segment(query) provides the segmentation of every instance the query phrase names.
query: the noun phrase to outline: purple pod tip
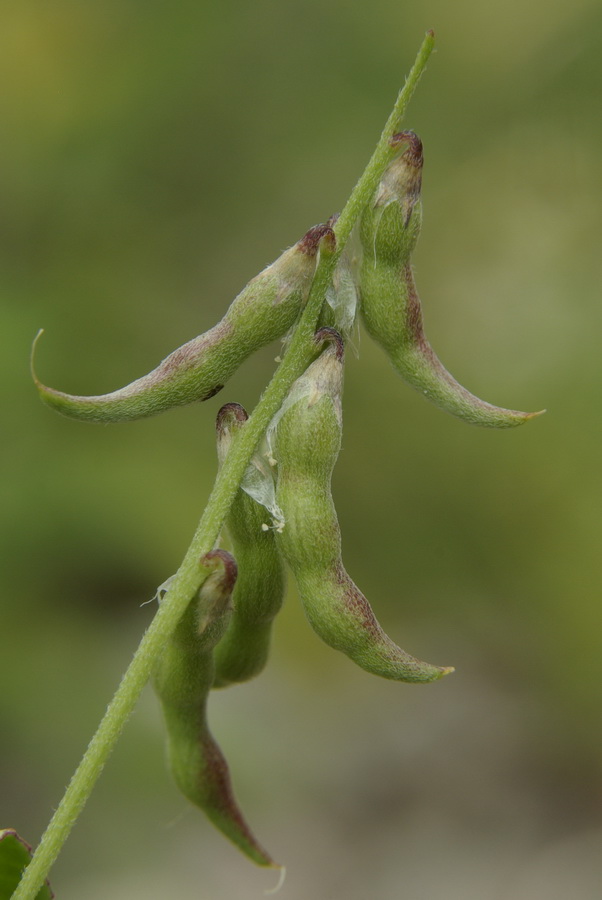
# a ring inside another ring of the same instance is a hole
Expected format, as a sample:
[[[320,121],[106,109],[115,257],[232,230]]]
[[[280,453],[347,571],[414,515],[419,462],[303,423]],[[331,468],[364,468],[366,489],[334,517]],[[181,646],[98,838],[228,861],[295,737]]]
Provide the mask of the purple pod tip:
[[[234,588],[238,573],[238,569],[236,561],[232,555],[226,551],[221,549],[215,549],[202,556],[200,561],[202,566],[210,570],[212,574],[217,572],[220,565],[224,568],[219,577],[219,590],[225,596],[230,596]]]
[[[321,247],[332,252],[336,245],[336,239],[332,227],[327,223],[323,223],[312,227],[298,242],[296,246],[302,252],[311,257],[315,256]]]
[[[406,149],[402,155],[409,164],[415,167],[422,167],[423,163],[423,145],[421,140],[416,133],[410,130],[406,130],[395,134],[390,138],[389,143],[392,148],[396,149],[404,144],[408,145]]]
[[[220,435],[227,430],[232,423],[242,424],[248,420],[249,416],[243,406],[235,402],[231,402],[222,406],[218,412],[216,419],[216,430]]]

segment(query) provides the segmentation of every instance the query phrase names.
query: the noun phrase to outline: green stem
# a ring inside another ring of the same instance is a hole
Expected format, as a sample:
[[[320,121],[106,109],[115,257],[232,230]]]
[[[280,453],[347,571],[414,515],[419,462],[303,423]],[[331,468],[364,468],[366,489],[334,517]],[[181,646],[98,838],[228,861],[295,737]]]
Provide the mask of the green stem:
[[[434,47],[434,33],[430,30],[426,35],[413,65],[399,94],[370,160],[349,198],[335,228],[338,242],[345,243],[363,209],[367,204],[376,188],[384,170],[390,161],[399,151],[390,147],[389,140],[399,129],[407,108]]]
[[[349,198],[334,229],[337,239],[336,252],[321,254],[307,303],[282,361],[246,426],[235,437],[228,455],[219,472],[206,507],[186,555],[141,642],[113,698],[33,856],[14,895],[12,900],[34,900],[89,796],[166,643],[174,631],[188,604],[205,579],[206,573],[199,564],[200,558],[214,546],[229,508],[242,480],[247,466],[264,432],[281,405],[295,379],[301,375],[315,354],[314,334],[319,314],[338,259],[363,208],[371,197],[392,154],[388,141],[399,127],[406,108],[433,48],[434,35],[428,32],[368,165]]]

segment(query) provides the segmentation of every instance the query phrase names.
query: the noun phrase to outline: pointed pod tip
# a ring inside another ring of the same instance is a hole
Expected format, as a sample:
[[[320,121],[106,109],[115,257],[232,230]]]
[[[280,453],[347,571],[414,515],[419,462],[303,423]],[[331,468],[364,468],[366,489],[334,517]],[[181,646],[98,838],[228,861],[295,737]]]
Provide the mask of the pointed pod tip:
[[[223,833],[253,862],[260,867],[281,873],[274,888],[265,891],[266,895],[278,892],[284,881],[286,871],[285,867],[275,861],[255,837],[244,820],[240,817],[236,831],[232,831],[222,828]],[[220,827],[219,823],[213,822]]]
[[[282,865],[272,862],[269,867],[275,870],[279,870],[280,874],[277,884],[272,888],[265,890],[264,893],[266,895],[272,895],[278,893],[282,887],[284,883],[286,876],[286,867]]]
[[[451,666],[438,666],[431,664],[420,663],[423,667],[422,676],[418,678],[414,677],[402,680],[411,681],[417,683],[433,683],[440,680],[451,673],[455,672],[455,667]]]
[[[44,333],[44,329],[40,327],[32,343],[30,358],[30,370],[31,376],[40,398],[44,404],[66,415],[70,415],[69,401],[74,399],[76,400],[84,398],[73,398],[69,395],[48,386],[41,382],[35,370],[35,355],[38,343],[41,337]]]
[[[283,883],[286,872],[285,867],[273,860],[269,854],[256,840],[254,836],[250,835],[251,841],[243,843],[236,840],[234,841],[237,845],[248,858],[257,865],[263,868],[280,873],[276,887],[264,891],[265,895],[274,894],[279,891]],[[232,835],[228,836],[232,839]]]
[[[87,397],[68,394],[48,386],[41,382],[35,370],[35,355],[39,340],[44,332],[42,327],[37,333],[32,344],[30,358],[30,368],[31,376],[40,398],[45,405],[66,416],[71,418],[102,422],[112,420],[107,416],[103,416],[100,408],[94,403],[100,398],[94,397]]]
[[[35,371],[34,360],[36,350],[38,342],[44,332],[44,328],[40,328],[37,333],[32,343],[30,355],[30,370],[32,378],[36,386],[39,389],[44,387],[39,380],[37,376]]]
[[[447,407],[445,403],[438,404],[444,409],[472,424],[500,429],[509,429],[521,426],[531,420],[544,414],[547,410],[542,410],[534,412],[525,412],[496,407],[475,397],[474,401],[464,409],[452,406]],[[474,397],[467,392],[469,399]]]
[[[548,410],[544,409],[533,412],[521,412],[517,411],[500,409],[500,412],[506,413],[504,420],[500,423],[495,423],[495,426],[502,428],[507,427],[515,427],[523,425],[528,422],[543,415]]]

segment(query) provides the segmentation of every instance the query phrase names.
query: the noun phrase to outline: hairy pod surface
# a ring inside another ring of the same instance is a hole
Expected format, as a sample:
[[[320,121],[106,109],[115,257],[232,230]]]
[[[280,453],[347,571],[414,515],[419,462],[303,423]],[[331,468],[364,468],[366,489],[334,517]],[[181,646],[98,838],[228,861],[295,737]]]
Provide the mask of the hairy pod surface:
[[[273,620],[283,604],[286,583],[284,567],[276,542],[274,529],[266,526],[267,513],[265,508],[240,487],[235,497],[225,523],[232,545],[232,549],[238,564],[238,577],[232,598],[233,610],[227,629],[214,652],[215,670],[213,687],[221,687],[249,680],[259,674],[266,665],[270,648]],[[221,463],[226,456],[233,434],[243,427],[248,417],[243,407],[234,402],[222,407],[218,413],[216,427],[219,459]],[[268,470],[267,477],[273,478]]]
[[[201,559],[202,566],[214,569],[202,586],[198,597],[192,600],[158,662],[153,675],[153,683],[161,702],[167,729],[169,765],[178,788],[191,802],[202,809],[215,826],[256,863],[263,866],[275,866],[273,860],[255,839],[238,806],[233,791],[227,763],[207,724],[207,700],[214,676],[213,650],[223,634],[228,622],[237,571],[235,559],[223,550],[214,550]],[[199,609],[207,609],[205,617],[200,619]]]
[[[405,381],[439,407],[471,424],[499,428],[515,427],[540,414],[524,412],[497,407],[480,399],[459,384],[440,362],[425,336],[421,306],[410,263],[410,257],[418,238],[422,220],[420,195],[423,159],[421,140],[412,132],[401,132],[391,140],[394,145],[407,145],[407,149],[387,168],[371,204],[366,207],[361,219],[360,232],[363,254],[360,277],[360,292],[362,317],[369,334],[383,347],[397,371]]]
[[[287,409],[278,424],[276,435],[276,456],[278,463],[277,500],[284,513],[285,527],[277,537],[282,553],[293,571],[308,620],[316,632],[327,644],[344,653],[365,670],[388,679],[412,682],[430,682],[453,670],[422,662],[398,647],[382,630],[367,600],[348,575],[342,563],[340,531],[331,495],[331,475],[340,449],[342,426],[341,401],[343,366],[343,345],[340,336],[331,334],[333,342],[308,369],[302,378],[304,386],[297,401]],[[316,337],[325,338],[324,329]]]
[[[328,224],[315,226],[299,241],[253,279],[233,301],[222,320],[210,330],[188,342],[170,354],[151,372],[120,389],[107,394],[91,396],[72,395],[45,386],[31,369],[40,397],[45,403],[64,415],[95,422],[117,422],[147,417],[173,407],[207,399],[217,394],[246,358],[261,347],[283,336],[294,324],[308,297],[321,244],[335,241],[332,229]]]

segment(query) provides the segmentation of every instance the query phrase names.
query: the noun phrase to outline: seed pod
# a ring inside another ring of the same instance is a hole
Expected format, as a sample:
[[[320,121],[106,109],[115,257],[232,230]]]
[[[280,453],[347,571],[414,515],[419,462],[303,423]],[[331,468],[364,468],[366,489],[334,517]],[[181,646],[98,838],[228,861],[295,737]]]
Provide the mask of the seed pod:
[[[318,225],[309,230],[305,236],[253,279],[234,300],[221,321],[207,332],[188,342],[170,354],[153,371],[122,388],[107,394],[92,396],[70,395],[43,385],[31,370],[42,401],[69,417],[98,422],[117,422],[147,417],[173,407],[208,399],[216,394],[248,356],[261,347],[282,336],[291,328],[307,300],[316,265],[318,251],[323,241],[333,243],[335,235],[329,225]]]
[[[316,341],[330,339],[332,343],[307,370],[292,389],[300,398],[286,410],[279,423],[276,434],[276,455],[278,463],[277,500],[284,513],[285,527],[277,537],[281,552],[293,571],[308,620],[319,636],[332,647],[343,652],[368,672],[393,680],[412,682],[430,682],[453,670],[425,663],[409,655],[395,644],[382,630],[367,600],[348,575],[341,560],[341,537],[330,489],[332,471],[340,449],[342,424],[341,403],[343,364],[343,342],[339,335],[327,328],[316,333]]]
[[[171,771],[178,788],[191,802],[201,808],[212,822],[219,829],[256,863],[263,866],[275,866],[273,860],[259,844],[244,819],[234,796],[227,764],[207,725],[207,699],[214,673],[212,650],[223,634],[228,622],[231,596],[238,570],[234,558],[223,550],[215,550],[205,555],[201,561],[204,568],[213,567],[213,571],[201,587],[198,598],[190,603],[155,668],[153,683],[161,701],[168,734],[168,754]],[[199,620],[199,610],[206,610],[203,618]]]
[[[266,527],[266,508],[241,488],[236,495],[225,523],[232,542],[232,548],[238,563],[238,577],[233,595],[233,613],[225,634],[216,647],[214,655],[215,665],[214,687],[221,687],[251,679],[262,671],[267,661],[270,645],[273,620],[283,604],[285,588],[284,567],[276,545],[274,529]],[[248,417],[243,407],[234,402],[221,407],[217,417],[218,456],[221,464],[227,453],[233,433],[243,427]],[[267,463],[256,457],[249,466],[261,466],[261,473],[273,485],[271,472]]]
[[[362,216],[360,234],[363,250],[360,280],[361,310],[364,323],[371,336],[381,345],[404,380],[438,406],[469,423],[488,427],[505,428],[519,425],[540,414],[523,412],[496,407],[478,398],[460,385],[444,367],[432,349],[424,333],[421,306],[410,263],[410,257],[419,235],[422,217],[420,195],[423,157],[421,140],[412,132],[402,132],[391,139],[394,146],[407,144],[407,149],[387,168],[372,202]]]

